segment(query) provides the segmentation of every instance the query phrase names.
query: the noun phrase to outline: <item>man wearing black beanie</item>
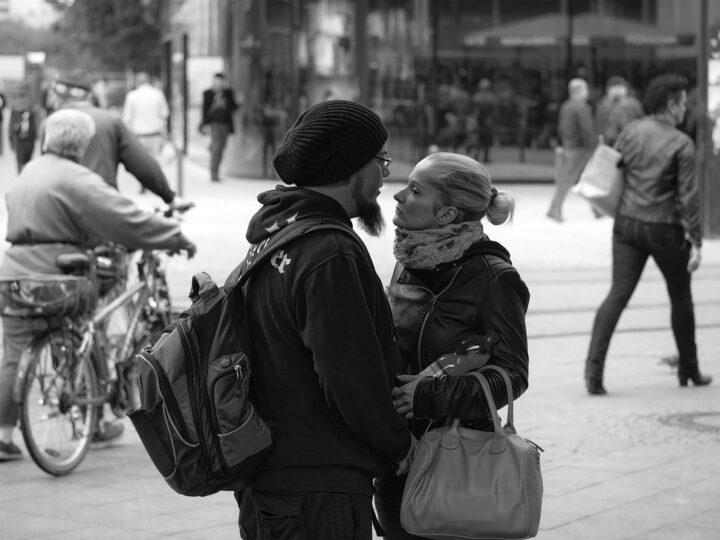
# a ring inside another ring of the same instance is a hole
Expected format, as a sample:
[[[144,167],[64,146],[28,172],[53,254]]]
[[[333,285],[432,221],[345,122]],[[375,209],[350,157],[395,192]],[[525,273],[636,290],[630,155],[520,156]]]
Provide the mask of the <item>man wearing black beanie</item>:
[[[371,539],[373,477],[405,470],[413,439],[404,421],[393,409],[391,391],[400,366],[391,313],[380,281],[365,246],[353,230],[351,219],[357,217],[368,233],[378,235],[384,227],[377,197],[390,162],[386,146],[387,132],[380,118],[365,105],[336,99],[316,105],[302,114],[287,132],[272,161],[280,179],[294,187],[280,186],[257,197],[262,206],[249,224],[247,240],[256,247],[284,227],[301,220],[339,224],[344,230],[320,230],[306,234],[272,255],[264,267],[256,268],[246,290],[247,316],[251,326],[254,358],[251,393],[259,413],[273,428],[275,445],[248,491],[235,493],[240,506],[240,525],[242,538],[302,538],[342,540]]]

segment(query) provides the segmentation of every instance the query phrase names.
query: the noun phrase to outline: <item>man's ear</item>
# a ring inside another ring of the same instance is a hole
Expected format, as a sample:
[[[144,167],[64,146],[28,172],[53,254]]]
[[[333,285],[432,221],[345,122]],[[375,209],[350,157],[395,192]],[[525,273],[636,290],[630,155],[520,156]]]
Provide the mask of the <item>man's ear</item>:
[[[443,226],[452,223],[456,219],[459,214],[459,212],[457,208],[453,206],[444,206],[439,209],[438,214],[438,225]]]

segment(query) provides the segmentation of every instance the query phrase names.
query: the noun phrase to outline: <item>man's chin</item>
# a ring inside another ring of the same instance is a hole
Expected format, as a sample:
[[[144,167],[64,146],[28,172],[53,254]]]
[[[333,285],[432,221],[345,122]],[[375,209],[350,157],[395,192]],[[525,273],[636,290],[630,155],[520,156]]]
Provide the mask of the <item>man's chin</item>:
[[[368,203],[359,209],[358,223],[360,228],[369,235],[374,237],[378,237],[382,235],[385,229],[385,223],[380,206],[375,202],[371,203]]]

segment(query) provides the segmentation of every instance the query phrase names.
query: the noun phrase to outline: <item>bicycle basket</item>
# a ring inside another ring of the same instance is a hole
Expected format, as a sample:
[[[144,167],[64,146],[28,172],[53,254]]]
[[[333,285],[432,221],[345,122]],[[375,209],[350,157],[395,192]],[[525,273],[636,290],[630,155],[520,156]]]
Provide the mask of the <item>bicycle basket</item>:
[[[0,304],[3,316],[18,317],[32,317],[43,318],[61,316],[78,316],[86,314],[96,305],[97,295],[93,282],[89,278],[81,276],[53,275],[38,275],[0,282]]]

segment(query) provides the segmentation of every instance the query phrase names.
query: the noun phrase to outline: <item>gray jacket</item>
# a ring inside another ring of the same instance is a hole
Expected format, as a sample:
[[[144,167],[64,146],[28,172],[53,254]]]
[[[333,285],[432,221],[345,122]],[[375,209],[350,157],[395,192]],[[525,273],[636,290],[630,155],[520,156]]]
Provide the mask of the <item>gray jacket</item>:
[[[6,240],[11,243],[0,263],[0,278],[16,278],[24,275],[40,273],[61,273],[54,262],[58,254],[71,252],[77,252],[107,240],[135,249],[171,249],[183,247],[179,224],[157,215],[143,211],[136,204],[109,185],[99,176],[80,164],[53,154],[46,154],[26,165],[16,182],[6,195],[8,218]]]

